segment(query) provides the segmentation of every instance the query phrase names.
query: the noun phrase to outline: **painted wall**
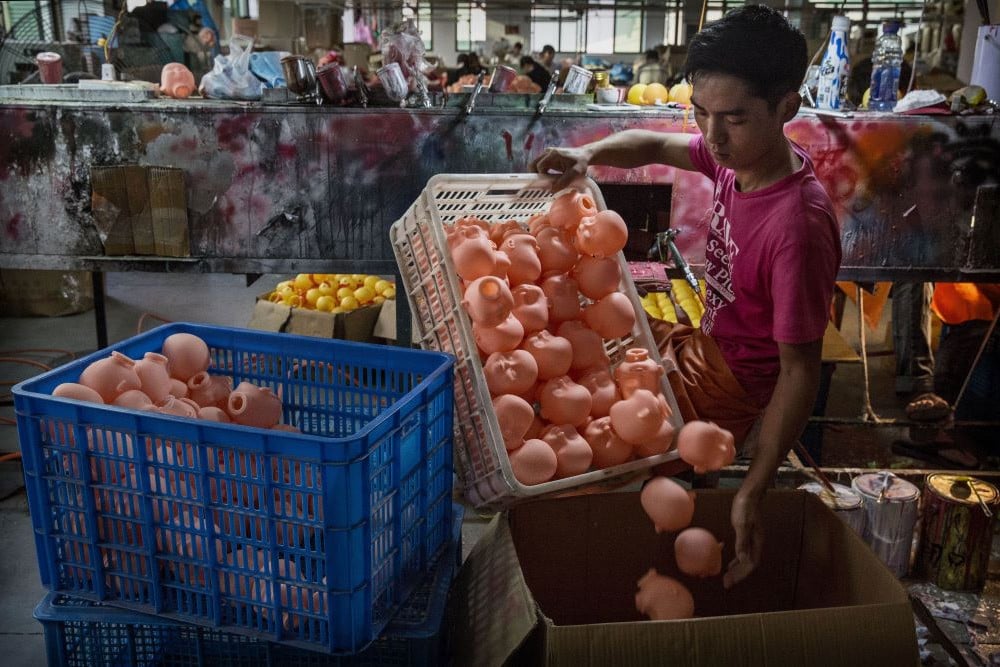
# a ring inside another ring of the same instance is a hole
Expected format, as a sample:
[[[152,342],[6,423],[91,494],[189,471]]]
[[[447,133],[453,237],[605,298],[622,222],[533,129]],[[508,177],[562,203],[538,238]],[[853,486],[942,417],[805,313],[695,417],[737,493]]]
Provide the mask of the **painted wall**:
[[[33,257],[76,257],[102,254],[101,240],[93,221],[90,198],[90,166],[132,163],[180,167],[186,172],[192,255],[234,260],[225,266],[236,272],[289,265],[302,258],[393,263],[387,230],[416,199],[429,178],[440,173],[521,173],[546,146],[579,145],[633,126],[667,132],[696,132],[681,114],[653,111],[612,116],[575,112],[549,112],[539,120],[531,114],[484,109],[464,118],[454,110],[409,111],[393,109],[331,111],[320,107],[265,107],[206,102],[195,105],[162,101],[126,108],[61,104],[0,106],[0,266],[31,264]],[[799,116],[788,125],[788,135],[807,149],[836,206],[841,226],[845,276],[907,275],[915,268],[942,276],[980,270],[1000,272],[1000,226],[995,208],[980,210],[974,230],[971,223],[979,186],[996,184],[1000,175],[1000,127],[991,117],[892,117],[845,120]],[[703,176],[651,165],[631,172],[605,168],[592,170],[597,182],[639,185],[672,184],[671,226],[681,229],[681,249],[692,264],[702,263],[711,185]]]

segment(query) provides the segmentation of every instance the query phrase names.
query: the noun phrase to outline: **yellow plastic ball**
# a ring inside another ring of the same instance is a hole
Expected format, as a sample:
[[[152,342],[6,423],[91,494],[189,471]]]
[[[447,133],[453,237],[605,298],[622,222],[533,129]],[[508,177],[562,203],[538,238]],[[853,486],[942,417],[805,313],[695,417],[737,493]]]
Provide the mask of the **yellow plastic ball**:
[[[391,287],[383,291],[382,296],[388,300],[395,299],[396,295],[396,291],[395,287]]]
[[[375,304],[381,304],[385,302],[386,301],[385,297],[381,295],[378,295],[373,298],[372,303]]]
[[[371,302],[376,294],[373,288],[368,286],[362,286],[354,291],[354,295],[358,302],[363,305]]]
[[[298,307],[302,306],[303,298],[298,294],[294,292],[284,297],[283,302],[286,305],[292,307]]]
[[[658,103],[664,103],[668,102],[670,98],[668,89],[663,85],[659,83],[651,83],[646,86],[642,94],[643,102],[650,105]]]
[[[627,102],[632,104],[641,105],[645,104],[643,97],[646,86],[645,84],[634,84],[629,90],[627,94]]]
[[[317,287],[317,288],[322,296],[331,296],[336,293],[336,289],[334,286],[334,284],[329,281],[322,281]]]
[[[672,86],[669,92],[669,98],[671,102],[675,102],[683,104],[691,104],[692,86],[687,82],[683,81]]]
[[[294,281],[290,280],[280,281],[276,286],[274,290],[278,291],[286,287],[291,288]]]
[[[347,312],[345,309],[339,306],[335,306],[330,312],[334,314],[338,314],[342,313]]]
[[[306,290],[314,286],[311,274],[298,274],[294,280],[294,287],[299,290]]]
[[[387,289],[393,286],[391,282],[383,279],[375,282],[373,286],[376,292],[381,295]]]
[[[356,297],[355,298],[353,295],[344,297],[340,302],[339,307],[346,311],[351,311],[355,310],[360,307],[360,304]]]
[[[341,286],[336,292],[336,296],[338,300],[342,300],[349,296],[353,296],[354,292],[353,288],[349,286]]]
[[[325,312],[332,312],[336,305],[336,301],[332,295],[321,295],[316,302],[316,309]]]
[[[363,283],[364,286],[374,289],[376,284],[382,280],[378,276],[370,275],[364,278]]]
[[[306,291],[305,298],[306,303],[311,306],[315,307],[317,302],[319,298],[322,294],[318,288],[311,288]]]

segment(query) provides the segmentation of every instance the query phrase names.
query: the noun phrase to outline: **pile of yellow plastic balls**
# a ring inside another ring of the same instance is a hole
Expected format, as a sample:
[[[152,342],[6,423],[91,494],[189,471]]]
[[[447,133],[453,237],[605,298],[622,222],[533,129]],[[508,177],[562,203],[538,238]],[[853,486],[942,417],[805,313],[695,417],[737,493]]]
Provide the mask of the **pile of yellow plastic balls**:
[[[652,317],[673,323],[684,322],[685,317],[678,313],[678,306],[692,326],[698,327],[704,310],[701,302],[688,283],[681,279],[672,279],[670,292],[650,292],[640,299],[644,310]],[[701,281],[702,292],[704,293],[704,281]]]
[[[304,274],[299,274],[293,279],[279,282],[267,297],[269,301],[293,307],[312,309],[325,312],[338,313],[348,312],[364,307],[383,303],[387,300],[395,299],[396,288],[394,283],[375,275],[355,274]]]

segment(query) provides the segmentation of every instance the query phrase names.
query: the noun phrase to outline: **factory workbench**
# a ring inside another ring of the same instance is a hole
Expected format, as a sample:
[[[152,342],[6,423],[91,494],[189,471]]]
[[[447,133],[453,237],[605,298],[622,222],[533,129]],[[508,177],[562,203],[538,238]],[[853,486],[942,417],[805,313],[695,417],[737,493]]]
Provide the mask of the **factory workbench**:
[[[83,269],[94,271],[225,272],[251,274],[309,271],[394,273],[396,268],[387,232],[436,173],[521,173],[546,146],[579,145],[630,127],[672,132],[698,131],[681,110],[649,109],[607,113],[582,110],[551,110],[540,116],[530,109],[478,108],[470,115],[459,109],[356,109],[197,100],[158,100],[130,103],[6,101],[0,105],[0,268]],[[847,280],[1000,280],[1000,126],[997,116],[814,115],[803,112],[786,126],[788,135],[807,149],[836,206],[841,225],[844,257],[840,278]],[[126,164],[180,168],[184,170],[191,257],[106,256],[90,199],[93,167]],[[681,252],[696,267],[703,262],[705,234],[711,217],[711,184],[704,176],[656,165],[629,171],[597,167],[593,171],[608,204],[631,222],[629,254],[643,257],[658,231],[675,227]],[[399,317],[401,336],[409,326],[404,299]]]

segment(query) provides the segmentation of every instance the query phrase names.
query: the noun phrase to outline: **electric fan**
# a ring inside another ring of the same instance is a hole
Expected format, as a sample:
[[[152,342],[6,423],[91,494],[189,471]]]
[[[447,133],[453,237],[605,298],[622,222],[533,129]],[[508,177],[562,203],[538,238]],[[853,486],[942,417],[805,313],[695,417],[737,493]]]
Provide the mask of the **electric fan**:
[[[194,36],[200,27],[198,14],[192,11],[169,11],[165,2],[153,2],[127,13],[116,12],[111,2],[99,0],[70,0],[54,1],[44,5],[33,2],[15,2],[8,3],[13,22],[10,29],[0,40],[0,84],[39,83],[34,57],[43,50],[58,53],[63,57],[64,82],[74,82],[81,78],[100,78],[101,64],[111,61],[121,80],[143,80],[157,82],[163,65],[172,62],[185,63],[203,48]]]

